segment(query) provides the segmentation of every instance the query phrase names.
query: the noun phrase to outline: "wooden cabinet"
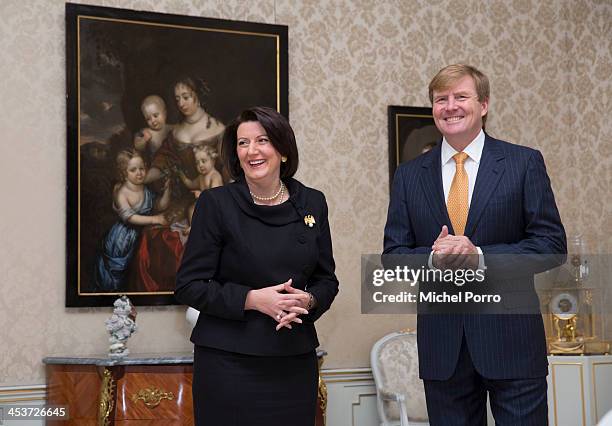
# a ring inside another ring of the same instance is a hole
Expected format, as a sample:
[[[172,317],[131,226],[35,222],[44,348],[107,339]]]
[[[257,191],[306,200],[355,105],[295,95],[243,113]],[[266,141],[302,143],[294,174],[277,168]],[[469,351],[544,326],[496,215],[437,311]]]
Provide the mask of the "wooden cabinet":
[[[68,422],[48,422],[47,424],[75,425],[148,424],[142,420],[148,420],[157,425],[193,425],[193,407],[191,389],[193,370],[192,362],[168,364],[97,365],[93,363],[87,364],[51,364],[46,357],[47,400],[49,404],[65,405],[69,407],[70,418]]]
[[[137,425],[173,426],[193,425],[193,404],[191,390],[193,371],[193,354],[188,354],[169,355],[131,356],[122,360],[112,360],[106,357],[47,357],[43,361],[46,365],[47,403],[51,405],[63,405],[68,406],[70,417],[68,421],[47,421],[48,425],[76,426]],[[316,426],[325,426],[324,416],[327,394],[324,382],[320,380]],[[319,354],[320,364],[322,363],[322,354]]]

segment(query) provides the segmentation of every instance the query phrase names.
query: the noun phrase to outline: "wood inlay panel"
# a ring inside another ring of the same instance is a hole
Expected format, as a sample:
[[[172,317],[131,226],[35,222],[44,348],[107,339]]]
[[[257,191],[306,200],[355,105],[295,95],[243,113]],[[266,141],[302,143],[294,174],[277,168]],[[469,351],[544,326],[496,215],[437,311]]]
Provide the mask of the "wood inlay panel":
[[[64,405],[69,407],[70,421],[47,421],[48,425],[60,424],[63,425],[88,425],[87,419],[92,419],[94,426],[98,410],[98,399],[101,381],[98,371],[98,367],[91,365],[47,365],[46,373],[47,379],[47,403],[50,405]]]
[[[191,391],[193,370],[192,366],[126,366],[117,384],[117,403],[115,420],[138,419],[174,419],[186,422],[192,422],[193,405]],[[156,406],[148,407],[143,400],[134,401],[132,397],[142,390],[157,391],[172,395],[170,399],[162,398]]]

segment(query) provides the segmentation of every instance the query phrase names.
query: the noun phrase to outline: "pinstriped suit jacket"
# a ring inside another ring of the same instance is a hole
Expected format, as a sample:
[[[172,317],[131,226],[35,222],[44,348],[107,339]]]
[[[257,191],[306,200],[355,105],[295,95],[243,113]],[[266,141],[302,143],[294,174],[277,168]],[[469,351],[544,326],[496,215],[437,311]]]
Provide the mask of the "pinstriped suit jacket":
[[[566,254],[566,237],[540,151],[498,140],[487,135],[471,201],[465,233],[474,245],[481,247],[486,261],[489,254]],[[474,365],[479,373],[488,379],[511,379],[540,377],[548,374],[544,330],[541,315],[515,315],[442,314],[438,315],[418,315],[418,338],[420,373],[422,379],[445,380],[453,374],[464,334]],[[441,143],[433,150],[399,167],[395,174],[385,230],[384,254],[428,254],[443,225],[447,225],[450,233],[454,234],[444,201],[441,171]],[[558,264],[547,264],[542,270],[552,268]]]

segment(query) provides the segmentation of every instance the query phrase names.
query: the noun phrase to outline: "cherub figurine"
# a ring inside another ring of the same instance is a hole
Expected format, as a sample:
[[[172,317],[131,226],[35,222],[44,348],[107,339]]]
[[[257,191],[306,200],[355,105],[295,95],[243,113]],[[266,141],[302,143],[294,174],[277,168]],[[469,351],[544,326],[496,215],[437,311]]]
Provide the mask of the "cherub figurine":
[[[122,358],[129,355],[129,350],[126,345],[128,338],[137,330],[137,326],[135,322],[136,316],[136,311],[134,307],[127,296],[123,295],[114,302],[114,306],[113,315],[105,321],[106,328],[110,335],[109,340],[110,344],[109,351],[110,358]]]

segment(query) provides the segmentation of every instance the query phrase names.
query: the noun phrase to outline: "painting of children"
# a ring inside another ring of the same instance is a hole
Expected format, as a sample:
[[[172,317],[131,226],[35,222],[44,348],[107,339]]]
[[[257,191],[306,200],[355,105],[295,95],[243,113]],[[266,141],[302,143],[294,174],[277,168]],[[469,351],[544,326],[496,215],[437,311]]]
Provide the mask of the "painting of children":
[[[162,196],[155,200],[155,194],[144,185],[146,171],[144,159],[137,151],[123,151],[118,154],[116,161],[120,181],[115,187],[113,199],[113,209],[117,214],[119,220],[111,227],[103,241],[100,253],[96,261],[95,282],[101,291],[116,291],[121,288],[127,267],[132,258],[141,228],[146,225],[167,225],[167,221],[161,212],[168,207],[170,199],[169,183],[165,185]]]

